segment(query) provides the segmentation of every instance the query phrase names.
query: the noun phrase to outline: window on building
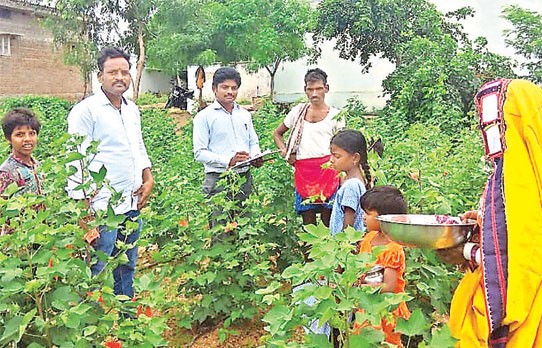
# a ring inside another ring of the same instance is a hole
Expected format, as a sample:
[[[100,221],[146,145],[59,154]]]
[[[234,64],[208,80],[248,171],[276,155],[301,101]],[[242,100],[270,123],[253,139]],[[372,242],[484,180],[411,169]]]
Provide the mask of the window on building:
[[[4,55],[8,56],[11,55],[11,37],[10,35],[2,34],[4,35],[0,35],[0,55]]]

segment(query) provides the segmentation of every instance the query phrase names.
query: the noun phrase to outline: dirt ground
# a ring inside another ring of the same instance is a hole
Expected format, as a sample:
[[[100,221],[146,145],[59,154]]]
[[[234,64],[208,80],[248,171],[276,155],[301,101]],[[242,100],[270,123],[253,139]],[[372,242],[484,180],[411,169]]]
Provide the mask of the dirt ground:
[[[179,308],[170,308],[167,314],[154,312],[154,316],[166,315],[170,317],[168,324],[168,329],[163,335],[168,343],[168,347],[185,348],[213,348],[217,347],[230,348],[239,348],[243,347],[250,348],[261,346],[260,337],[266,334],[264,328],[264,324],[261,320],[262,314],[253,319],[238,323],[229,329],[237,332],[235,334],[229,335],[225,342],[220,343],[219,336],[219,330],[223,327],[223,323],[221,322],[214,326],[193,331],[179,328],[176,322],[175,314]],[[147,247],[140,247],[138,251],[138,272],[143,272],[156,266],[155,261],[152,260],[151,253],[157,250],[158,245],[152,245]],[[184,299],[177,294],[178,283],[165,279],[162,285],[166,292],[166,299],[173,302],[182,303]]]
[[[238,333],[234,335],[229,335],[227,339],[222,343],[220,343],[219,336],[219,331],[222,325],[213,328],[203,333],[194,333],[187,330],[178,329],[175,324],[174,319],[170,324],[170,330],[166,333],[165,337],[168,342],[168,347],[201,348],[213,348],[217,347],[226,348],[238,348],[243,347],[250,348],[254,348],[262,345],[259,339],[266,333],[263,327],[263,323],[258,318],[250,321],[245,322],[229,329],[235,330]]]
[[[189,119],[193,117],[188,111],[179,109],[174,107],[167,109],[168,114],[171,115],[176,122],[177,124],[177,130],[179,130],[186,124],[187,124]],[[140,106],[140,108],[144,110],[147,109],[156,108],[163,109],[165,105],[165,103],[160,103],[156,104],[152,104]]]

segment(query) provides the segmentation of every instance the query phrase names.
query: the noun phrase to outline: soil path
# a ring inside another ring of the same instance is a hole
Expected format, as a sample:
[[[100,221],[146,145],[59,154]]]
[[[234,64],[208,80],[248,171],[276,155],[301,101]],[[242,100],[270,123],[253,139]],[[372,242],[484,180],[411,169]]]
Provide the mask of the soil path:
[[[177,125],[177,131],[185,125],[193,117],[188,111],[179,109],[179,108],[172,107],[167,110],[168,115],[172,116],[172,117]],[[152,104],[140,106],[140,109],[147,109],[156,108],[163,109],[166,103],[158,103],[156,104]]]

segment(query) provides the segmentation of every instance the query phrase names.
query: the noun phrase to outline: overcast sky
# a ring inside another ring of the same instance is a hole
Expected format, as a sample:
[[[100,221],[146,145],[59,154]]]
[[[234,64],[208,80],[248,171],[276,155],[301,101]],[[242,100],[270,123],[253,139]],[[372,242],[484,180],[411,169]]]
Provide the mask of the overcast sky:
[[[505,46],[503,31],[506,29],[511,29],[511,25],[508,21],[501,17],[502,10],[508,6],[515,5],[542,13],[542,0],[451,0],[431,0],[441,12],[449,12],[465,6],[470,6],[476,11],[475,16],[464,21],[465,31],[469,34],[472,39],[481,36],[488,38],[488,48],[493,52],[509,56],[514,56],[514,49]]]

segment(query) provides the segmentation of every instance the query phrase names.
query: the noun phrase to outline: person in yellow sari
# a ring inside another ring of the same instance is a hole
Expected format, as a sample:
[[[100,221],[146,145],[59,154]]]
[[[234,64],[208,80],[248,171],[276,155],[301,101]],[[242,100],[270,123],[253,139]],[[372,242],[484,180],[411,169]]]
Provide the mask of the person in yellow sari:
[[[524,80],[498,79],[482,86],[475,98],[487,156],[493,165],[493,172],[490,176],[483,193],[479,212],[467,212],[464,217],[477,218],[479,223],[479,235],[475,237],[476,243],[467,243],[461,247],[463,258],[469,260],[472,270],[467,272],[457,289],[452,300],[449,325],[453,336],[458,339],[457,347],[542,347],[542,89],[534,84]]]

